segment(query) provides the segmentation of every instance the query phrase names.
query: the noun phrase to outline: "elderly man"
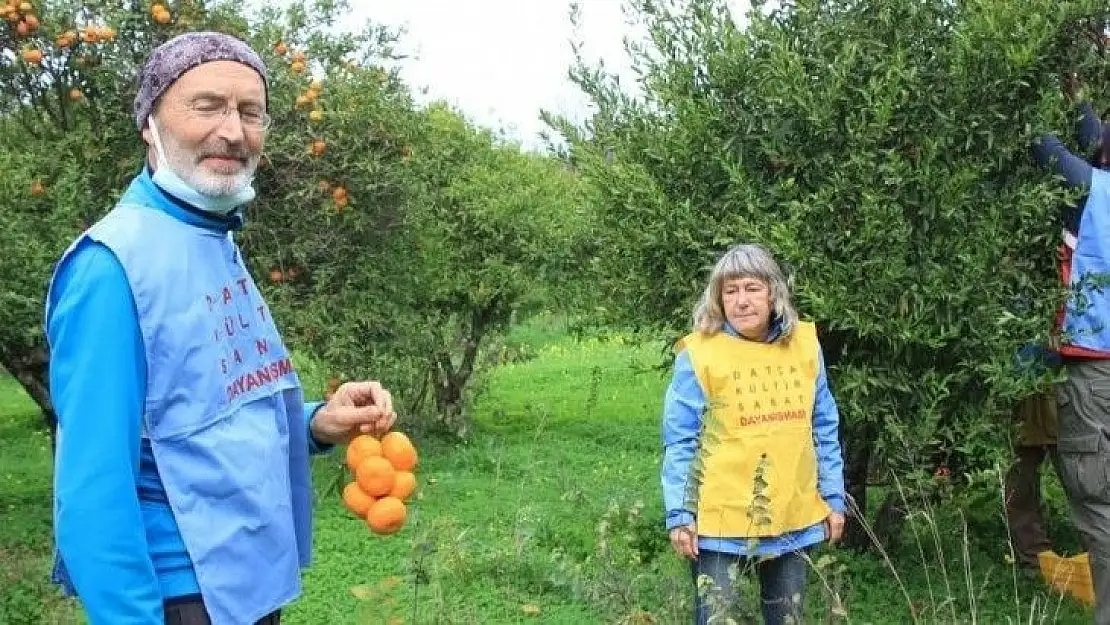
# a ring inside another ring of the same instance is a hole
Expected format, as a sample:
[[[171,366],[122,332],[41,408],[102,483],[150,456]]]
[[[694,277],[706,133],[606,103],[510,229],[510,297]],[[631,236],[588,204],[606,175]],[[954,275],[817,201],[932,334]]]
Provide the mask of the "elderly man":
[[[309,454],[322,453],[361,432],[384,433],[395,423],[390,394],[375,382],[346,383],[326,404],[306,403],[287,350],[231,235],[243,224],[242,206],[254,197],[252,181],[269,125],[267,72],[260,58],[244,43],[226,35],[208,32],[184,34],[155,49],[142,72],[134,107],[135,123],[148,146],[147,163],[111,211],[72,244],[58,262],[48,293],[45,321],[51,356],[50,387],[59,419],[55,492],[56,558],[53,580],[80,599],[92,624],[223,624],[278,623],[280,610],[301,592],[300,572],[310,561],[312,508]]]

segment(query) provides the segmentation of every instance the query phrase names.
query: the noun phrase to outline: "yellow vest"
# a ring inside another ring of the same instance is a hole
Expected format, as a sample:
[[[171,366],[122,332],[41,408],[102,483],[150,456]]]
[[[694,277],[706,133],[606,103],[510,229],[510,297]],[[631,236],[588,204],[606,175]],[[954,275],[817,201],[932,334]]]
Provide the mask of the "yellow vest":
[[[678,341],[677,350],[688,350],[697,379],[707,399],[697,453],[691,467],[687,491],[688,507],[697,510],[698,535],[713,537],[771,537],[808,527],[826,518],[831,510],[820,495],[817,485],[817,462],[812,423],[819,350],[814,324],[801,321],[791,335],[774,343],[753,342],[721,332],[710,335],[695,332]]]

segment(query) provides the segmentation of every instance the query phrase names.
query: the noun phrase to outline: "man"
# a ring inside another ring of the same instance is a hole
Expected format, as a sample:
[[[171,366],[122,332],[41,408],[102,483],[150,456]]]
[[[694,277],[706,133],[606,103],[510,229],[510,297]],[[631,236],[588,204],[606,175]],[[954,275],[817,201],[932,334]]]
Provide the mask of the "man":
[[[1056,137],[1044,134],[1034,145],[1034,155],[1039,164],[1064,177],[1066,185],[1085,194],[1078,205],[1064,214],[1063,242],[1059,249],[1061,281],[1073,292],[1058,315],[1056,332],[1067,379],[1056,388],[1058,413],[1057,467],[1077,527],[1089,555],[1095,598],[1095,622],[1100,625],[1110,625],[1110,476],[1106,466],[1110,465],[1110,290],[1100,284],[1110,273],[1110,249],[1104,243],[1110,236],[1110,172],[1104,170],[1110,160],[1110,125],[1101,127],[1092,107],[1084,105],[1081,126],[1086,128],[1080,143],[1089,160],[1074,154]],[[1084,139],[1097,138],[1093,145]]]
[[[1015,461],[1005,477],[1005,511],[1018,568],[1031,574],[1039,574],[1040,568],[1038,554],[1043,551],[1052,551],[1052,543],[1046,531],[1040,483],[1040,468],[1047,456],[1055,453],[1057,430],[1056,395],[1050,390],[1032,394],[1022,399],[1014,408],[1014,416],[1020,427],[1014,446]],[[1041,375],[1047,368],[1059,367],[1058,355],[1031,345],[1023,348],[1019,354],[1019,364],[1033,375]]]
[[[148,147],[147,163],[113,209],[69,247],[58,263],[48,294],[45,321],[51,355],[50,386],[59,421],[55,488],[56,582],[80,599],[92,624],[277,624],[280,609],[300,594],[300,570],[310,562],[312,507],[309,456],[345,442],[360,432],[386,432],[395,421],[390,394],[375,382],[345,383],[325,405],[304,402],[300,383],[266,305],[245,266],[232,234],[243,225],[242,206],[253,198],[252,182],[268,128],[268,74],[259,56],[239,40],[206,31],[179,36],[154,51],[142,71],[134,105],[135,123]]]

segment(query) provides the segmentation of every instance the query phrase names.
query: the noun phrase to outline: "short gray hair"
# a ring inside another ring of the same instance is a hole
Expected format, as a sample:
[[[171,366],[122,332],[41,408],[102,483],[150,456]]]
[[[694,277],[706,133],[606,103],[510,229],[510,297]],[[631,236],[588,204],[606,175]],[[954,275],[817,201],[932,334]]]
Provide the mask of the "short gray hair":
[[[721,292],[724,282],[741,277],[758,279],[767,284],[770,291],[772,308],[772,321],[777,320],[781,329],[780,338],[788,337],[797,325],[798,315],[792,303],[790,289],[783,271],[770,252],[762,246],[754,244],[741,244],[731,248],[722,255],[713,269],[702,296],[693,311],[693,327],[695,331],[710,334],[720,331],[727,319],[722,306]]]

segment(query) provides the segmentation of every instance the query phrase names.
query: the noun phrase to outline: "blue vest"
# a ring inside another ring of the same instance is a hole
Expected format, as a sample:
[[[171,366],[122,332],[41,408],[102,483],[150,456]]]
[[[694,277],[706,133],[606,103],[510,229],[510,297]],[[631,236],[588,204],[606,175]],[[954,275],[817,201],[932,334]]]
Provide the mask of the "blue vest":
[[[146,356],[147,383],[142,432],[151,447],[158,470],[214,625],[249,625],[296,598],[301,592],[300,568],[310,565],[312,498],[308,442],[301,385],[269,311],[231,236],[189,225],[156,208],[163,199],[153,195],[137,177],[115,208],[70,246],[63,258],[86,236],[109,247],[121,262],[135,299]],[[63,562],[56,558],[54,578],[72,594]]]
[[[1100,291],[1091,286],[1090,279],[1110,279],[1110,173],[1094,167],[1092,174],[1091,188],[1080,222],[1076,246],[1072,257],[1069,284],[1070,290],[1063,325],[1066,342],[1072,345],[1102,351],[1110,351],[1110,284],[1103,286]],[[1088,282],[1081,291],[1077,291],[1080,282],[1084,276],[1088,276]]]

